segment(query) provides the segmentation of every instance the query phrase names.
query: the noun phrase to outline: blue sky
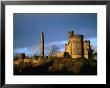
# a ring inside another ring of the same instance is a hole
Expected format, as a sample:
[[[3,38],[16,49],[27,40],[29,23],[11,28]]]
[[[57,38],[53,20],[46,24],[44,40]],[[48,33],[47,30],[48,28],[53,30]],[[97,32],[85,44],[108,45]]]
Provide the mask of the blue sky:
[[[95,13],[16,13],[13,15],[14,21],[14,42],[13,40],[14,46],[14,54],[18,53],[23,52],[27,55],[30,56],[36,54],[40,54],[39,50],[40,40],[40,32],[44,32],[44,36],[45,50],[45,55],[48,55],[49,50],[53,44],[57,45],[59,47],[59,51],[63,51],[65,43],[67,43],[68,37],[68,31],[74,31],[75,34],[80,34],[84,35],[84,40],[86,39],[91,41],[91,45],[93,45],[93,47],[96,51],[97,45],[97,14]]]

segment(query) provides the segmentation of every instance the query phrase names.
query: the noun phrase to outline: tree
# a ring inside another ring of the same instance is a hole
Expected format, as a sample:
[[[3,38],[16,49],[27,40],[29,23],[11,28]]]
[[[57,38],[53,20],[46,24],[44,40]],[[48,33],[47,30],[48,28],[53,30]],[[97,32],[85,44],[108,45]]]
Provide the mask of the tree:
[[[93,59],[93,55],[94,49],[90,48],[89,51],[89,58]]]
[[[49,51],[49,56],[51,56],[56,53],[59,52],[59,49],[57,45],[52,45]]]
[[[34,54],[33,58],[36,59],[38,59],[40,55],[36,54]]]
[[[23,66],[25,57],[25,53],[20,53],[19,55],[18,53],[19,61],[19,70],[21,73]]]
[[[25,59],[25,53],[21,53],[19,54],[18,55],[19,59]]]

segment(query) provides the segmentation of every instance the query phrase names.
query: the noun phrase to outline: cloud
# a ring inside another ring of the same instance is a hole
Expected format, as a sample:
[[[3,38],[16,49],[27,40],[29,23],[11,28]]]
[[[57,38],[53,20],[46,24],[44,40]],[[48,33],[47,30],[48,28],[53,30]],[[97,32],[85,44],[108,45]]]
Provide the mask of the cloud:
[[[50,45],[61,45],[67,43],[67,41],[65,40],[61,41],[55,41],[50,43]]]
[[[48,55],[49,50],[50,50],[52,45],[54,45],[58,46],[59,50],[60,51],[64,51],[65,43],[67,43],[67,41],[65,40],[61,40],[63,41],[55,41],[48,43],[45,44],[45,54]]]
[[[13,21],[14,19],[14,39],[13,43],[14,45],[14,49],[17,53],[18,52],[20,51],[30,53],[28,52],[32,52],[27,49],[28,47],[35,45],[39,45],[40,37],[40,33],[41,31],[44,32],[45,40],[45,46],[47,46],[49,47],[54,44],[59,46],[60,48],[64,48],[64,44],[66,42],[61,40],[66,40],[68,38],[67,33],[68,35],[68,31],[73,31],[76,33],[85,35],[83,36],[86,37],[95,37],[97,34],[97,14],[95,13],[84,13],[86,14],[78,13],[70,13],[66,14],[62,13],[56,14],[57,13],[52,14],[48,13],[44,14],[40,13],[35,14],[27,14],[21,13],[23,14],[14,14]],[[39,52],[39,48],[38,50],[35,52]],[[46,48],[46,52],[48,51]],[[48,43],[49,42],[51,43]]]
[[[23,47],[14,49],[14,55],[16,55],[18,53],[24,53],[28,56],[31,56],[35,54],[39,54],[39,50],[40,52],[39,47],[40,46],[32,46],[30,47]]]
[[[18,48],[14,49],[14,53],[24,53],[29,56],[31,56],[35,54],[39,54],[38,55],[40,54],[40,49],[39,45],[34,46],[36,45],[30,47],[26,47]],[[54,45],[58,46],[59,50],[60,51],[64,51],[65,49],[65,43],[67,43],[67,41],[65,40],[61,40],[63,41],[55,41],[48,43],[45,44],[44,47],[45,45],[44,51],[45,55],[48,55],[49,51],[50,50],[52,45]],[[95,37],[89,37],[91,38],[86,38],[83,40],[90,40],[92,47],[96,52],[97,50],[97,38]]]
[[[93,46],[90,48],[94,49],[94,52],[97,52],[97,38],[95,37],[89,37],[91,38],[87,38],[83,40],[90,40],[90,44]]]
[[[18,48],[14,49],[14,54],[19,53],[24,53],[28,56],[33,56],[31,55],[38,54],[39,56],[40,52],[40,48],[39,45],[35,45],[37,46],[26,47]],[[58,46],[59,50],[60,51],[64,51],[64,49],[65,43],[68,41],[63,40],[61,41],[55,41],[48,43],[45,44],[44,47],[45,45],[44,51],[45,55],[48,55],[48,53],[52,45],[54,45]]]
[[[89,37],[91,38],[86,38],[83,40],[90,40],[91,45],[97,45],[97,38],[95,37]]]

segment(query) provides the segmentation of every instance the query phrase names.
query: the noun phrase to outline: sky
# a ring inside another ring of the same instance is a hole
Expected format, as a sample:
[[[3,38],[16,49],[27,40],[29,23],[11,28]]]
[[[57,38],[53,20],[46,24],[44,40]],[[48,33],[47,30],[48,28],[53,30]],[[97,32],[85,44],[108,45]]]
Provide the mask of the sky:
[[[86,39],[91,41],[91,44],[94,50],[96,51],[97,49],[97,14],[95,13],[14,13],[13,17],[14,27],[14,31],[13,35],[14,35],[13,41],[14,55],[15,55],[18,53],[25,53],[27,57],[28,56],[31,56],[35,54],[39,55],[40,53],[40,47],[39,49],[40,43],[40,33],[43,32],[44,34],[44,41],[45,47],[44,51],[45,55],[48,55],[50,49],[52,45],[56,45],[59,47],[59,51],[64,51],[65,42],[66,44],[68,41],[68,31],[74,31],[74,34],[79,34],[84,35],[84,40],[86,40]]]

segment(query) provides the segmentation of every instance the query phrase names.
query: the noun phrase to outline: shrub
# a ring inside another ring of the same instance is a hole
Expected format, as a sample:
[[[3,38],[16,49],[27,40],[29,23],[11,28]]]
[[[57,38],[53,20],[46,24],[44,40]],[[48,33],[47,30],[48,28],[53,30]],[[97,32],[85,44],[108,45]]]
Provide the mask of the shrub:
[[[65,70],[64,69],[64,64],[55,64],[51,66],[50,66],[48,70],[51,72],[56,72]]]
[[[19,54],[18,55],[19,59],[25,59],[25,53],[21,53]]]
[[[83,67],[85,62],[84,58],[77,58],[75,62],[81,63],[80,64],[80,66]]]
[[[97,65],[97,61],[93,59],[89,59],[88,61],[88,65],[91,66],[96,66]]]
[[[69,71],[76,74],[80,73],[81,69],[81,64],[79,62],[75,62],[74,64],[68,66],[67,69]]]
[[[61,58],[56,58],[54,61],[52,66],[50,66],[48,70],[51,72],[62,72],[60,71],[64,72],[62,71],[66,72],[67,71],[74,74],[80,74],[83,70],[86,71],[86,70],[92,68],[90,67],[96,66],[96,61],[92,59],[90,60],[88,60],[84,58],[80,58],[72,59],[73,58],[69,59]],[[87,68],[84,69],[85,65]]]
[[[80,61],[82,60],[74,59],[69,60],[67,63],[65,63],[66,68],[68,71],[76,74],[76,73],[80,73],[81,69],[81,67],[84,65],[81,63],[84,63]]]

